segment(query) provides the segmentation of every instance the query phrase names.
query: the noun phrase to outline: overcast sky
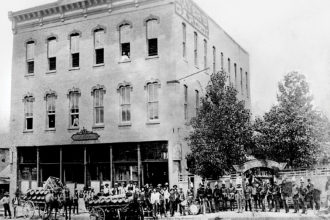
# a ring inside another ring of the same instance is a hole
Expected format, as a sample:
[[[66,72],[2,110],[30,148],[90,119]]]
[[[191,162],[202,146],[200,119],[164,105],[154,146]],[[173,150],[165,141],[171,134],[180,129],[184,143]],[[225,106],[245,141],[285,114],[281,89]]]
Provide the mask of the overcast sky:
[[[315,106],[330,115],[330,0],[194,0],[244,48],[250,53],[251,91],[253,115],[261,115],[275,103],[278,83],[288,71],[297,70],[306,75],[315,99]],[[10,83],[12,48],[12,39],[11,24],[8,19],[8,11],[15,11],[46,3],[53,2],[52,0],[12,0],[3,2],[0,11],[0,26],[2,33],[0,37],[1,46],[0,55],[1,68],[0,73],[0,131],[4,131],[8,125],[10,108]]]

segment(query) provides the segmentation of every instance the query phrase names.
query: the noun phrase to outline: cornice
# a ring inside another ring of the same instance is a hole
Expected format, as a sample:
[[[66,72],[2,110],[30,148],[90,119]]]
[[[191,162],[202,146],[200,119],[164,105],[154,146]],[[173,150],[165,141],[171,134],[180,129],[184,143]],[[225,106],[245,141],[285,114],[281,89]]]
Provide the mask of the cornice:
[[[75,19],[81,17],[85,18],[91,15],[102,13],[110,13],[114,10],[126,8],[138,7],[142,5],[149,4],[157,2],[168,3],[173,2],[173,0],[129,0],[131,1],[123,0],[58,0],[58,1],[51,3],[27,9],[15,12],[9,12],[8,15],[9,18],[12,22],[12,29],[14,34],[16,34],[17,30],[20,29],[32,28],[52,23],[59,22],[63,22],[67,20]]]

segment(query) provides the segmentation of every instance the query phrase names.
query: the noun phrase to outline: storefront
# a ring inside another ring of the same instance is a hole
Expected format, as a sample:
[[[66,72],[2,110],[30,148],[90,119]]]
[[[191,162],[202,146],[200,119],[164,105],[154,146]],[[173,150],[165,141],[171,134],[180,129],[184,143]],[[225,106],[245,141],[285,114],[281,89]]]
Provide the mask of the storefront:
[[[34,188],[43,184],[49,176],[59,177],[62,181],[68,185],[73,184],[79,188],[86,186],[91,186],[98,189],[102,183],[108,182],[112,185],[114,182],[125,183],[132,181],[141,186],[147,183],[155,185],[159,183],[163,184],[169,181],[168,164],[168,143],[165,141],[157,142],[129,143],[103,144],[85,144],[81,145],[77,144],[65,146],[49,146],[27,147],[18,147],[18,174],[19,186],[23,192],[30,188]]]

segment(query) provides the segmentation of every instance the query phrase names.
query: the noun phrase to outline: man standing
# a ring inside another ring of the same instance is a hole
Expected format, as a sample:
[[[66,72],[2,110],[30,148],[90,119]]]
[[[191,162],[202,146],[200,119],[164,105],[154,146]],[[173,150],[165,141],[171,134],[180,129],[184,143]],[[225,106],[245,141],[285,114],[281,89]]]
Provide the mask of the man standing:
[[[9,193],[7,192],[5,192],[4,197],[0,200],[0,204],[2,204],[4,208],[5,220],[7,217],[8,214],[8,218],[11,219],[11,213],[9,203]]]
[[[265,182],[263,182],[261,186],[259,188],[259,203],[260,203],[262,208],[262,212],[265,212],[266,211],[266,207],[265,207],[267,191],[268,191],[267,186]]]
[[[299,211],[299,188],[294,182],[293,187],[293,195],[294,209],[294,213],[300,212]]]
[[[279,212],[280,210],[280,187],[278,185],[276,180],[275,179],[273,186],[273,206],[275,206],[275,212]]]
[[[302,214],[307,214],[306,209],[305,202],[305,198],[307,190],[304,186],[304,182],[302,177],[300,182],[301,184],[299,188],[299,204],[302,208],[302,212],[303,210]]]
[[[269,209],[270,213],[272,211],[273,207],[272,208],[273,202],[273,188],[271,184],[269,183],[267,183],[267,193],[266,195]]]
[[[314,192],[313,194],[314,188],[314,184],[312,184],[310,179],[308,179],[307,190],[306,200],[309,204],[312,210],[313,210],[314,202]]]
[[[257,211],[258,211],[258,204],[259,200],[258,196],[259,198],[258,189],[258,183],[256,182],[254,182],[252,186],[252,197],[254,205],[254,210]]]
[[[245,195],[245,211],[248,211],[248,207],[250,212],[251,210],[252,212],[251,202],[252,192],[252,188],[248,181],[246,182]]]
[[[212,213],[213,212],[212,201],[212,189],[210,187],[210,181],[209,183],[208,181],[207,186],[204,193],[205,193],[204,197],[205,201],[205,205],[209,213]]]
[[[185,205],[186,201],[184,193],[182,187],[180,186],[178,194],[179,202],[178,201],[180,214],[185,216]]]
[[[244,203],[243,205],[244,201],[244,197],[243,188],[241,187],[241,183],[238,183],[237,186],[235,197],[236,199],[238,211],[238,213],[242,213],[243,211]]]
[[[205,192],[204,187],[201,182],[199,185],[199,188],[197,190],[197,198],[200,204],[201,209],[201,213],[204,213],[205,209],[204,211],[204,198]]]
[[[216,181],[215,186],[215,187],[213,191],[213,195],[215,206],[215,212],[219,212],[220,210],[220,199],[221,193],[219,187],[218,189],[218,184]]]
[[[222,181],[222,186],[220,190],[221,196],[221,211],[226,211],[227,209],[228,193],[228,189],[227,189],[224,181]]]
[[[174,215],[176,203],[176,194],[174,189],[172,188],[170,191],[169,199],[170,205],[170,216],[173,217]]]
[[[292,187],[290,182],[286,182],[286,179],[284,178],[281,185],[281,197],[283,202],[283,206],[287,214],[289,211],[288,200],[292,193]]]
[[[229,190],[229,195],[230,209],[231,211],[235,211],[234,210],[235,196],[236,190],[232,183],[232,182],[231,180]]]

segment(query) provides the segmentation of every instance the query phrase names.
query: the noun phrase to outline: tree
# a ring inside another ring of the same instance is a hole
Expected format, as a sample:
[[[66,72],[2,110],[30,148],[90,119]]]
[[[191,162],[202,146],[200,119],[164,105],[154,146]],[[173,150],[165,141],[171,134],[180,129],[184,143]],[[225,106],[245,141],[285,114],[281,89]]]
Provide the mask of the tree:
[[[254,139],[256,146],[253,154],[257,157],[261,155],[267,158],[280,162],[286,162],[291,167],[309,167],[315,163],[320,149],[320,143],[324,140],[328,123],[327,117],[315,110],[312,104],[313,98],[310,93],[309,86],[304,75],[294,72],[286,74],[283,81],[279,83],[279,93],[277,96],[278,103],[275,105],[261,118],[256,119],[254,125],[255,132]]]
[[[237,101],[237,92],[232,85],[226,86],[227,78],[226,73],[222,71],[211,75],[210,81],[206,89],[206,93],[205,97],[201,98],[201,104],[200,109],[196,117],[191,120],[192,130],[187,138],[187,142],[191,149],[191,153],[188,154],[186,158],[188,162],[188,168],[191,173],[207,178],[216,178],[223,175],[227,172],[232,170],[234,164],[240,164],[245,161],[246,151],[245,147],[251,142],[252,134],[252,129],[250,123],[250,111],[246,109],[243,101]]]

